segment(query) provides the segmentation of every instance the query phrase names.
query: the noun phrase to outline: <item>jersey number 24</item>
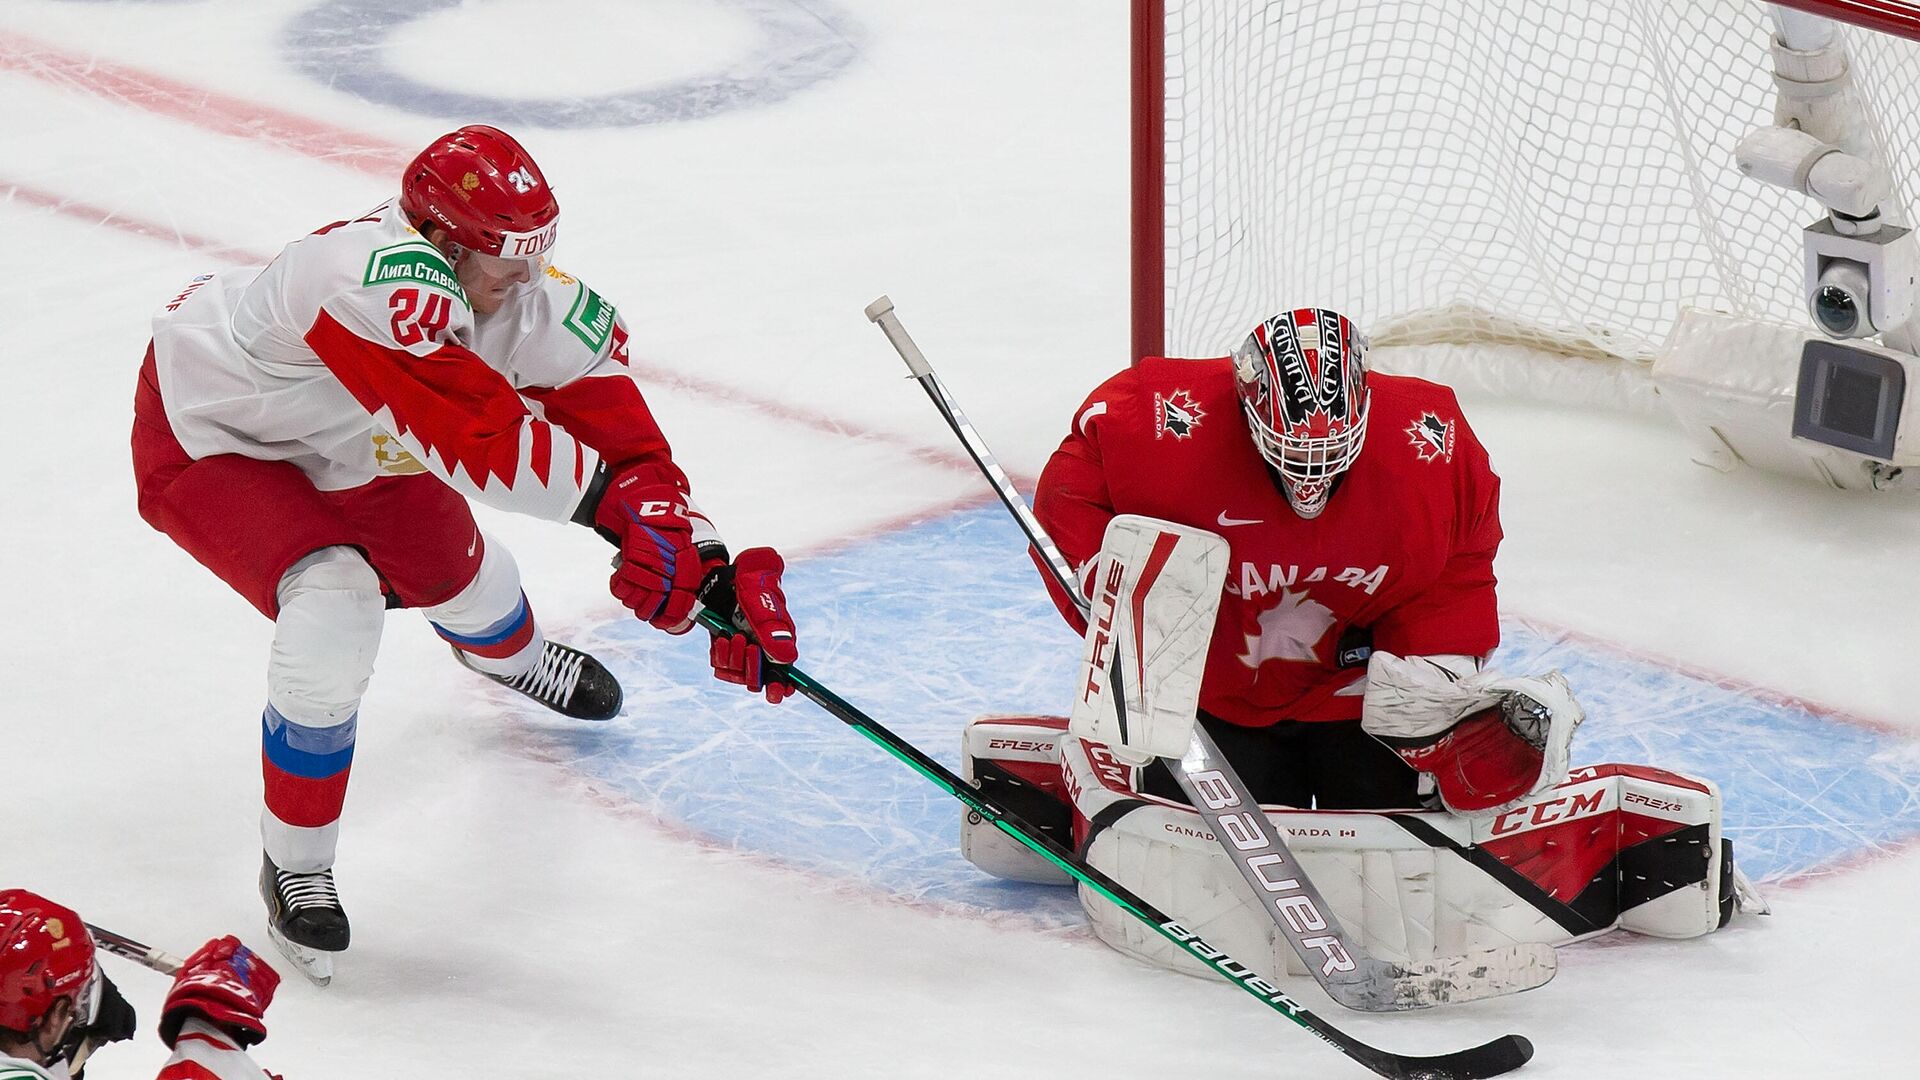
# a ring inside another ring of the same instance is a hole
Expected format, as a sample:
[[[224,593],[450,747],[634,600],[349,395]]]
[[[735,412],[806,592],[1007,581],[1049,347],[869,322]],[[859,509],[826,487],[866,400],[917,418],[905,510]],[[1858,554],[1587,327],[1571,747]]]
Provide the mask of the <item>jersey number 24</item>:
[[[394,312],[391,323],[394,340],[402,347],[410,346],[424,340],[437,339],[437,335],[448,327],[451,317],[451,299],[436,291],[428,291],[422,304],[421,289],[404,288],[395,291],[390,297],[389,306]]]

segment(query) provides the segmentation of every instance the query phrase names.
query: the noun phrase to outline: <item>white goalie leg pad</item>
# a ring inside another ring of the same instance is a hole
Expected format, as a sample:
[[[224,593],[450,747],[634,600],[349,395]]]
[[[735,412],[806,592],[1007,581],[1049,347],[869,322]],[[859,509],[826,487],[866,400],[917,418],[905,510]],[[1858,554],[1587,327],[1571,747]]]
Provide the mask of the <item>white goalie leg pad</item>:
[[[1206,656],[1227,572],[1228,545],[1221,537],[1208,531],[1135,515],[1118,515],[1109,524],[1097,559],[1079,689],[1072,711],[1070,730],[1078,737],[1099,742],[1124,759],[1141,764],[1156,757],[1179,758],[1190,743]]]
[[[1723,868],[1718,792],[1707,782],[1641,766],[1612,765],[1578,769],[1567,783],[1495,818],[1475,820],[1441,811],[1357,812],[1272,809],[1266,811],[1354,944],[1377,958],[1397,962],[1422,961],[1519,943],[1565,944],[1620,928],[1665,937],[1695,937],[1721,926],[1731,905],[1731,867]],[[1194,810],[1134,791],[1135,769],[1096,744],[1069,738],[1060,747],[1086,861],[1267,977],[1306,975],[1305,969]],[[1155,965],[1205,977],[1211,970],[1087,887],[1079,892],[1097,937],[1121,952]]]
[[[1064,846],[1071,846],[1070,813],[1059,756],[1059,743],[1065,736],[1068,721],[1062,717],[993,715],[976,718],[963,731],[962,778],[998,804],[1047,831]],[[971,864],[997,878],[1043,884],[1071,885],[1071,876],[971,810],[963,807],[961,826],[961,853]]]

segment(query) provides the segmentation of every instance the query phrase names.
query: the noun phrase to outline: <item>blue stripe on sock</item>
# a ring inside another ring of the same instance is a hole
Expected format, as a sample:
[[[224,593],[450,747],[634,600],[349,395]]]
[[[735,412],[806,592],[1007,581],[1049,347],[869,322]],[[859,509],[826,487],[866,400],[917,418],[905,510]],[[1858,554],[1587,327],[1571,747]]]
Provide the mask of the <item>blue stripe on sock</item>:
[[[351,765],[357,728],[357,712],[343,723],[327,727],[308,727],[287,719],[269,704],[263,713],[262,722],[263,749],[269,762],[285,773],[307,779],[325,779],[336,775]]]
[[[530,609],[523,591],[514,611],[504,618],[476,635],[470,636],[455,633],[437,623],[432,624],[437,632],[445,639],[457,645],[483,647],[497,644],[510,638],[522,628],[530,618]]]

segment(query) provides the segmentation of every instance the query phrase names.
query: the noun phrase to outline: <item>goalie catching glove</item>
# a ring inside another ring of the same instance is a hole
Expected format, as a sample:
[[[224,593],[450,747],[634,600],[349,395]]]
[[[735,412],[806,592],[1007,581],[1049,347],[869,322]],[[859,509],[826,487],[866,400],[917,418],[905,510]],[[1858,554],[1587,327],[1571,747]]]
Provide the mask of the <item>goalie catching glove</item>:
[[[1585,716],[1559,672],[1536,677],[1518,677],[1474,670],[1474,660],[1466,657],[1400,657],[1376,650],[1369,661],[1362,726],[1414,768],[1433,777],[1443,804],[1452,812],[1477,819],[1496,815],[1567,779],[1572,733]]]

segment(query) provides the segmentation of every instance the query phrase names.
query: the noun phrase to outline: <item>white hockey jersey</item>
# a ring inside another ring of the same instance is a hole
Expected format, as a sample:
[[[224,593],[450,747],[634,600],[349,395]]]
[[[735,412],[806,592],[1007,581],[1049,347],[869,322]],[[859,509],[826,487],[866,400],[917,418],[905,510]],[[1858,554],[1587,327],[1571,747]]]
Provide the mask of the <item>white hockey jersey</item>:
[[[267,266],[200,276],[190,283],[153,318],[153,347],[160,392],[173,433],[195,459],[225,453],[294,463],[323,491],[356,487],[383,475],[430,471],[465,495],[498,508],[561,521],[574,514],[601,459],[614,468],[655,461],[683,491],[687,485],[627,368],[627,330],[614,307],[583,283],[550,267],[514,288],[498,312],[475,316],[448,259],[407,223],[395,199],[358,218],[331,224],[290,244]]]
[[[182,1024],[173,1054],[163,1066],[155,1080],[270,1080],[274,1076],[260,1067],[238,1044],[212,1024],[193,1017]],[[0,1054],[0,1080],[69,1080],[70,1074],[65,1061],[49,1067]]]
[[[68,1080],[69,1074],[65,1063],[58,1064],[50,1069],[26,1060],[0,1054],[0,1080]]]

